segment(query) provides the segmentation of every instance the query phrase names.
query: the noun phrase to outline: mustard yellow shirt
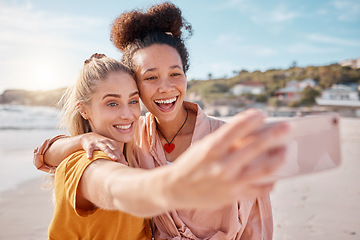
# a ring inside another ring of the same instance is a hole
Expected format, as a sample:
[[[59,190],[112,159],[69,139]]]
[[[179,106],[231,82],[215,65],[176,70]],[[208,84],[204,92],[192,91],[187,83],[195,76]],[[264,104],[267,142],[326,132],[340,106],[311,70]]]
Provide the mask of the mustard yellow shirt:
[[[118,239],[122,240],[151,239],[151,234],[148,219],[136,217],[129,214],[118,211],[112,211],[100,209],[96,209],[91,211],[83,211],[76,208],[76,200],[77,188],[81,177],[86,167],[94,161],[100,159],[106,159],[110,160],[108,156],[104,153],[99,151],[94,152],[93,158],[88,160],[84,151],[78,151],[66,158],[57,168],[55,176],[55,191],[56,205],[53,219],[49,227],[49,239],[72,239],[113,240]]]

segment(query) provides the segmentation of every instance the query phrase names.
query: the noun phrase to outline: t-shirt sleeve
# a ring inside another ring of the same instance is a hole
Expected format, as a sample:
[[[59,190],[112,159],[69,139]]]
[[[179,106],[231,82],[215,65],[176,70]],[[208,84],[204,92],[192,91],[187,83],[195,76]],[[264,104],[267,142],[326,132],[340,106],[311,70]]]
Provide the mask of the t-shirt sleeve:
[[[100,151],[94,151],[92,159],[88,159],[84,150],[81,150],[74,153],[64,160],[58,167],[55,178],[55,186],[63,189],[63,193],[66,200],[74,210],[78,216],[87,216],[95,212],[97,210],[85,211],[77,208],[76,200],[76,196],[79,183],[82,176],[85,170],[92,162],[101,159],[105,159],[113,162],[104,152]]]

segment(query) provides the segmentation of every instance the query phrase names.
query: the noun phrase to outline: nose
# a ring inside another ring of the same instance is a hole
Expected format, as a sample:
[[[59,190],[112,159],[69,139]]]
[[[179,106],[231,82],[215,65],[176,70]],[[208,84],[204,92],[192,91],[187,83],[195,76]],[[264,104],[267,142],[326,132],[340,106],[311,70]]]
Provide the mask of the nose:
[[[120,111],[120,118],[126,120],[132,119],[134,114],[133,113],[131,110],[131,109],[127,104],[121,108]]]
[[[160,80],[159,92],[162,93],[166,93],[170,92],[174,90],[174,87],[170,79],[166,77],[162,78]]]

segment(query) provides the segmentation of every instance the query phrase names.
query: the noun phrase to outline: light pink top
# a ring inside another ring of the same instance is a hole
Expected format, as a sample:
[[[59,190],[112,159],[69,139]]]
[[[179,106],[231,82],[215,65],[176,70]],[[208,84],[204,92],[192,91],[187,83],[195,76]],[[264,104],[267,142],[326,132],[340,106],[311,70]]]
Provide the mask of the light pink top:
[[[207,239],[211,240],[220,239],[228,240],[233,239],[249,239],[253,240],[266,239],[264,240],[272,239],[273,228],[271,204],[269,196],[250,200],[235,202],[228,206],[207,210],[199,210],[195,209],[189,210],[175,210],[153,218],[157,228],[155,235],[156,239]],[[142,148],[135,151],[135,167],[150,169],[167,164],[166,157],[158,134],[156,130],[156,125],[153,114],[148,113],[145,117],[141,117],[139,121],[138,137],[136,137],[136,146]],[[197,104],[185,102],[185,107],[198,113],[192,139],[192,143],[198,141],[221,126],[224,122],[218,119],[207,116]]]

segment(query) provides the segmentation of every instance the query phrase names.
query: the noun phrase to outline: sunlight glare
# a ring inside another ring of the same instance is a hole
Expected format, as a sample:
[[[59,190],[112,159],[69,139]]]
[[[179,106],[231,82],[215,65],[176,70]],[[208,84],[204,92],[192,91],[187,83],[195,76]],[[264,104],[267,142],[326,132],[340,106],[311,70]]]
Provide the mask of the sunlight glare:
[[[67,80],[70,78],[66,77],[66,71],[67,67],[59,61],[53,60],[53,59],[46,62],[42,60],[43,61],[34,61],[33,64],[29,65],[29,71],[27,77],[26,83],[24,83],[26,89],[31,90],[50,90],[64,87],[68,86]]]

